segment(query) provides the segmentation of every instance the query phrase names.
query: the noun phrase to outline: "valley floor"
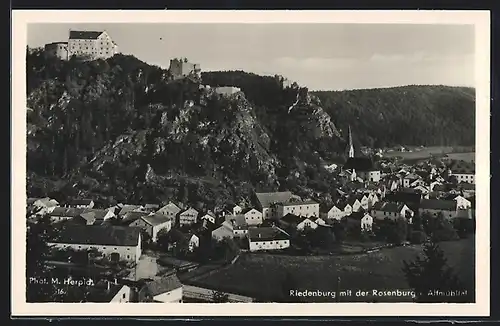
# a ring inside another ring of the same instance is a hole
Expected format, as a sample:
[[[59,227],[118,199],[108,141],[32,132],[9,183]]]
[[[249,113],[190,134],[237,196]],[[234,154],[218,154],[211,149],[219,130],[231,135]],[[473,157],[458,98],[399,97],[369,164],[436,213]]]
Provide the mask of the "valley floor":
[[[396,302],[412,301],[411,297],[407,296],[398,297],[392,296],[374,299],[370,297],[359,297],[355,295],[358,290],[370,291],[377,290],[408,290],[408,285],[402,270],[403,260],[412,261],[423,251],[421,246],[402,247],[390,248],[367,254],[344,256],[292,256],[257,253],[244,254],[234,265],[224,268],[217,272],[191,279],[188,283],[196,286],[239,294],[253,297],[272,298],[281,293],[283,276],[286,271],[290,272],[296,281],[298,290],[340,291],[351,290],[352,295],[341,298],[325,297],[308,297],[307,302],[363,301]],[[469,289],[474,289],[475,276],[474,251],[474,237],[442,243],[440,245],[448,259],[448,264],[453,267],[456,272]]]

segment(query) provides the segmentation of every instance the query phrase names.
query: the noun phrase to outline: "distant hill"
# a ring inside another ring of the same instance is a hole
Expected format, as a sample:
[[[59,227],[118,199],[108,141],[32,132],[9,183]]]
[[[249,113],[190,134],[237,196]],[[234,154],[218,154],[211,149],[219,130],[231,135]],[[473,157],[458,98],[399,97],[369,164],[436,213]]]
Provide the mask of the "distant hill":
[[[441,86],[406,86],[402,87],[343,91],[327,91],[313,92],[320,100],[325,111],[331,116],[332,120],[339,129],[346,130],[350,123],[356,142],[368,146],[382,147],[402,144],[407,145],[442,146],[471,146],[475,144],[475,92],[474,88]]]

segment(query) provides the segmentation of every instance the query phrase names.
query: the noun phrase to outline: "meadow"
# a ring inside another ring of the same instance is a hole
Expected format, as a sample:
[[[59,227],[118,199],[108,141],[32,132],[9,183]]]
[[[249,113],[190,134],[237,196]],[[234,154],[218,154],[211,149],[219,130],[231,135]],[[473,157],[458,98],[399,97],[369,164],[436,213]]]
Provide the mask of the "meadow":
[[[433,157],[442,157],[446,155],[446,157],[452,160],[456,160],[475,161],[475,152],[470,151],[466,152],[454,152],[454,147],[427,147],[420,149],[414,149],[410,152],[402,152],[396,151],[383,153],[384,157],[390,158],[395,157],[400,157],[404,161],[413,161],[427,159]]]
[[[401,290],[408,289],[408,285],[402,270],[403,260],[412,261],[422,252],[422,246],[408,246],[384,249],[374,253],[344,256],[298,256],[276,255],[264,253],[245,253],[234,265],[224,268],[217,272],[202,276],[189,280],[189,284],[243,295],[271,300],[282,293],[282,281],[286,272],[290,273],[296,282],[297,290],[307,290],[336,291],[351,290],[353,295],[341,298],[323,297],[309,297],[307,302],[328,302],[343,301],[348,302],[367,301],[367,297],[356,297],[355,293],[359,290],[370,291],[375,290]],[[474,288],[474,238],[469,238],[456,241],[444,242],[440,244],[448,259],[449,265],[453,267],[461,279],[467,284],[468,288]],[[411,297],[385,297],[376,299],[380,302],[397,302],[412,301]]]

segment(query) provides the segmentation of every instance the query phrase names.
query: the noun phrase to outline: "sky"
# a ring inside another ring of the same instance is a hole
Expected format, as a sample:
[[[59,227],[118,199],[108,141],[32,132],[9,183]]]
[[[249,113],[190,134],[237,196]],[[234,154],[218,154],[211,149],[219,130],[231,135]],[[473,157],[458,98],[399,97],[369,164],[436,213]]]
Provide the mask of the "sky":
[[[58,41],[67,41],[69,30],[106,30],[124,54],[131,54],[148,63],[168,68],[170,59],[178,57],[188,58],[191,62],[200,64],[202,71],[239,70],[266,75],[279,74],[312,90],[337,90],[390,87],[408,85],[441,85],[474,87],[474,25],[370,24],[287,24],[213,23],[209,24],[179,23],[151,24],[140,23],[118,24],[85,24],[40,23],[28,25],[28,46],[35,47]]]

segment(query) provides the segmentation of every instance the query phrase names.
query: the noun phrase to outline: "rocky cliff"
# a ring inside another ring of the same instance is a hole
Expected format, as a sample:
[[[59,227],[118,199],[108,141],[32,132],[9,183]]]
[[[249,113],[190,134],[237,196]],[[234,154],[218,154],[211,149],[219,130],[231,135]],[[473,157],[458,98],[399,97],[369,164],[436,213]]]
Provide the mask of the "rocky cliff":
[[[201,80],[191,79],[173,80],[165,70],[144,63],[130,56],[116,56],[106,61],[80,62],[73,60],[67,62],[44,59],[39,52],[34,51],[28,54],[28,148],[29,192],[33,195],[54,195],[59,197],[90,196],[104,202],[160,202],[173,199],[187,202],[200,208],[215,208],[232,201],[250,201],[255,190],[289,189],[308,195],[318,192],[318,182],[325,190],[332,181],[320,168],[320,161],[342,152],[343,140],[328,114],[322,109],[320,101],[304,88],[283,86],[278,79],[253,79],[241,88],[242,92],[229,96],[218,95]],[[258,92],[259,87],[270,85],[266,92]]]

